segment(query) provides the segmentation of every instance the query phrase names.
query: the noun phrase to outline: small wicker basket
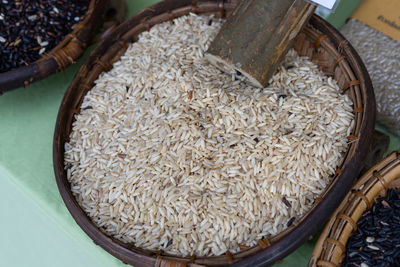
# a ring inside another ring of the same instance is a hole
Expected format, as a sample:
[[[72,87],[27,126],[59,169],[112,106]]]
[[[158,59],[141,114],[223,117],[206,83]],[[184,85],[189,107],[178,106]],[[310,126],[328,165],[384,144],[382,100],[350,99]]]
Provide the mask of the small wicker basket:
[[[376,198],[386,195],[387,190],[391,188],[396,190],[400,190],[400,150],[393,153],[365,173],[346,196],[340,205],[331,217],[318,240],[308,266],[315,266],[336,267],[340,266],[345,256],[346,244],[352,234],[357,228],[357,221],[362,217],[363,213],[371,208]]]
[[[338,205],[350,188],[358,174],[369,148],[375,121],[375,101],[371,82],[365,67],[353,48],[348,43],[332,26],[317,16],[312,17],[309,25],[302,31],[295,44],[295,48],[300,55],[308,55],[327,74],[335,78],[345,94],[351,98],[354,104],[355,122],[354,130],[348,138],[349,144],[343,160],[326,191],[315,202],[311,209],[301,218],[297,220],[287,229],[273,238],[259,240],[258,245],[250,248],[244,248],[240,253],[209,257],[178,257],[159,251],[151,251],[138,248],[133,244],[125,244],[106,235],[95,226],[78,204],[71,192],[64,167],[64,143],[69,140],[74,115],[78,113],[83,99],[101,73],[111,69],[113,64],[123,55],[129,44],[135,41],[140,33],[150,29],[153,25],[185,15],[191,12],[199,14],[214,14],[218,17],[229,16],[239,0],[197,0],[170,0],[161,2],[146,9],[124,22],[99,44],[80,69],[66,93],[61,104],[56,124],[53,147],[53,159],[56,178],[60,193],[67,207],[76,221],[95,242],[113,255],[125,262],[137,266],[183,266],[187,264],[191,266],[222,266],[230,264],[241,266],[263,266],[272,264],[286,256],[307,240],[315,231],[323,225]]]
[[[62,41],[47,54],[43,55],[40,59],[27,66],[20,67],[6,72],[0,73],[0,94],[22,86],[26,87],[31,83],[42,79],[56,72],[58,72],[64,69],[76,61],[90,44],[101,25],[103,21],[103,17],[106,6],[109,0],[91,0],[89,5],[88,10],[83,19],[80,23],[76,24],[72,32],[65,36],[64,40]]]

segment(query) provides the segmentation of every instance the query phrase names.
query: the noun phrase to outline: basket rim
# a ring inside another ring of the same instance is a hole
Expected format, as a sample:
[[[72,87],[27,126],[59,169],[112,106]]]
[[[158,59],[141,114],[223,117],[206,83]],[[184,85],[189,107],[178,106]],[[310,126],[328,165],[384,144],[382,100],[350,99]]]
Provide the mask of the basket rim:
[[[397,189],[400,189],[400,149],[393,152],[363,174],[346,195],[340,205],[331,216],[318,239],[311,256],[308,266],[340,266],[342,258],[338,259],[337,255],[344,256],[345,250],[343,252],[342,247],[346,247],[347,242],[355,230],[355,226],[364,213],[371,209],[376,198],[386,193],[388,189],[395,185]],[[327,254],[324,250],[326,242],[328,238],[336,240],[331,249]],[[339,229],[339,222],[343,217],[342,213],[349,219],[345,219],[341,229]],[[351,234],[343,233],[344,229],[347,225],[352,229]],[[338,235],[338,238],[333,237],[332,234]],[[339,248],[341,253],[339,254],[337,248]],[[334,256],[334,259],[326,259]],[[366,187],[368,183],[368,189]]]
[[[89,45],[101,23],[103,10],[108,0],[90,0],[87,10],[82,20],[74,25],[73,31],[64,36],[64,39],[59,43],[48,53],[43,55],[37,60],[25,66],[23,66],[4,72],[0,73],[0,95],[4,93],[23,86],[26,88],[31,83],[45,78],[50,75],[63,70],[75,62],[79,58],[80,58],[85,50]]]
[[[364,79],[360,81],[366,92],[363,99],[369,100],[364,105],[361,129],[362,134],[355,151],[338,177],[336,182],[325,196],[303,220],[293,230],[288,232],[276,242],[241,261],[236,265],[259,265],[272,264],[290,253],[303,243],[319,228],[323,226],[329,216],[319,216],[320,212],[330,214],[340,202],[340,200],[351,186],[353,181],[352,177],[356,177],[367,152],[374,128],[375,116],[375,100],[371,82],[365,67],[357,54],[340,33],[329,24],[315,14],[311,21],[312,26],[319,25],[318,30],[323,33],[327,33],[335,37],[335,46],[339,47],[344,44],[343,52],[349,60],[354,73]],[[156,257],[137,253],[107,236],[93,224],[77,203],[70,190],[70,185],[64,177],[64,167],[59,164],[63,153],[59,153],[63,146],[66,137],[62,131],[63,119],[62,112],[66,107],[69,98],[73,89],[80,81],[78,76],[79,72],[87,72],[90,65],[98,59],[102,47],[118,42],[119,38],[131,28],[141,24],[151,18],[161,14],[167,13],[171,14],[171,7],[176,10],[185,6],[190,6],[196,3],[194,10],[195,12],[198,4],[217,3],[223,8],[229,2],[214,0],[197,1],[185,0],[167,0],[154,5],[133,16],[119,26],[105,39],[101,42],[91,54],[80,69],[64,96],[57,118],[54,136],[53,149],[53,160],[56,179],[60,193],[68,209],[80,227],[99,245],[113,255],[125,262],[137,266],[149,264],[155,265]],[[313,230],[309,229],[310,224],[313,225]],[[294,241],[292,235],[298,235]]]

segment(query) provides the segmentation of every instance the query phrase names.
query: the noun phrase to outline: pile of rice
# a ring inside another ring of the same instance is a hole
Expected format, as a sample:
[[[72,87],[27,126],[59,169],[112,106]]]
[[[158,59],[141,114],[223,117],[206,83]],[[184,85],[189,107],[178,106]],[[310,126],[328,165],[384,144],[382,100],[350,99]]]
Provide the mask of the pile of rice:
[[[353,127],[352,101],[346,96],[340,94],[336,81],[326,76],[309,60],[290,51],[267,89],[258,89],[250,86],[233,76],[227,75],[205,62],[202,55],[222,24],[221,20],[191,14],[153,27],[150,31],[142,33],[138,41],[132,44],[110,72],[101,74],[94,87],[84,98],[80,114],[76,115],[69,142],[65,144],[65,164],[72,191],[79,203],[94,223],[110,236],[146,249],[162,250],[177,255],[220,255],[227,251],[238,252],[239,245],[254,246],[259,239],[279,233],[308,210],[317,196],[324,190],[342,159],[347,146],[347,138]]]
[[[377,30],[355,19],[351,19],[341,28],[341,32],[357,51],[366,66],[372,81],[376,100],[377,116],[378,121],[384,124],[392,131],[400,136],[400,47],[400,43]]]

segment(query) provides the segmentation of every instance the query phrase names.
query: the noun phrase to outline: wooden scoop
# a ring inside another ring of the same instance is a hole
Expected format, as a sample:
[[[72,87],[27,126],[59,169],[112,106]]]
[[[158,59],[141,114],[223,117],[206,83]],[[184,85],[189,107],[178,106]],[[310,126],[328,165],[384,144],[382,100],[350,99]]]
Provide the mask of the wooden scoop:
[[[235,9],[232,14],[227,20],[205,54],[205,57],[214,65],[226,72],[241,74],[245,76],[252,85],[259,87],[266,87],[270,79],[279,65],[286,53],[291,47],[295,38],[307,22],[315,10],[315,6],[302,0],[242,0]]]

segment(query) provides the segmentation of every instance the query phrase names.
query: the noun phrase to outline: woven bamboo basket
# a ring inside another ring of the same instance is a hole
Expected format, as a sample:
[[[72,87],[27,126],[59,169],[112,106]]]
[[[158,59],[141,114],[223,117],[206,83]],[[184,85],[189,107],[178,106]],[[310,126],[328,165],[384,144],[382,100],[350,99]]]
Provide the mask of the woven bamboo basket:
[[[26,87],[31,83],[42,79],[54,73],[61,71],[76,61],[80,57],[91,42],[100,28],[103,21],[107,4],[109,0],[91,0],[86,14],[81,22],[75,25],[74,30],[70,33],[55,47],[47,54],[43,55],[40,59],[26,66],[20,67],[6,72],[0,73],[0,94],[22,86]]]
[[[113,64],[123,55],[129,44],[137,40],[138,34],[149,29],[154,25],[192,12],[199,14],[214,14],[218,17],[229,16],[238,1],[186,0],[170,0],[161,2],[146,9],[124,22],[99,44],[80,69],[66,93],[60,107],[55,129],[53,148],[53,159],[56,178],[60,193],[67,207],[78,224],[95,242],[110,253],[124,262],[136,266],[222,266],[230,264],[261,266],[272,264],[286,256],[307,240],[315,231],[323,225],[350,188],[358,174],[369,148],[375,121],[375,101],[371,81],[363,64],[353,48],[348,43],[333,27],[316,15],[311,19],[310,23],[302,32],[295,43],[295,47],[299,54],[309,56],[323,71],[337,80],[344,93],[348,95],[354,103],[355,125],[353,132],[348,138],[349,144],[342,163],[332,178],[332,182],[303,217],[297,220],[285,231],[268,239],[259,240],[258,245],[250,248],[245,248],[238,253],[209,257],[176,257],[160,251],[151,251],[138,248],[133,244],[125,244],[104,234],[91,221],[78,204],[71,192],[64,167],[64,144],[69,138],[75,114],[79,113],[81,103],[85,95],[93,86],[94,82],[101,73],[111,69]]]
[[[391,154],[372,168],[362,176],[343,200],[341,204],[333,214],[318,240],[308,266],[322,266],[331,267],[340,266],[345,256],[346,245],[351,235],[357,228],[357,221],[362,217],[363,213],[371,208],[376,198],[385,196],[388,189],[400,190],[400,150]]]

